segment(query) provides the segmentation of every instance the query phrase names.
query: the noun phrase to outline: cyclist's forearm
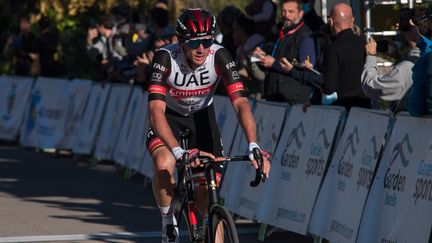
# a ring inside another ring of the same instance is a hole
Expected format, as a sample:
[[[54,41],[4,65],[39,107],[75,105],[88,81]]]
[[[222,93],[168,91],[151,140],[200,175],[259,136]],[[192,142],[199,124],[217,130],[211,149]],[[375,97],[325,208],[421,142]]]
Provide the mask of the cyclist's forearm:
[[[248,142],[257,142],[256,127],[256,123],[249,104],[248,100],[245,98],[240,98],[237,100],[235,100],[233,104],[236,111],[239,122],[246,136]]]

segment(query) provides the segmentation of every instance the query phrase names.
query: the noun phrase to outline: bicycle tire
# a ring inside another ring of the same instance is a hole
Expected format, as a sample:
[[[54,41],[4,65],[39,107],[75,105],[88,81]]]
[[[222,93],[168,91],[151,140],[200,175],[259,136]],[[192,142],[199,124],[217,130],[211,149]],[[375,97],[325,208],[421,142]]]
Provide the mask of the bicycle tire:
[[[173,203],[174,216],[176,217],[178,228],[180,233],[181,232],[187,231],[189,240],[188,242],[192,242],[193,240],[193,232],[190,226],[189,221],[188,212],[186,206],[186,204],[181,200],[174,200]],[[181,212],[182,210],[181,215],[180,214],[180,210]]]
[[[208,232],[209,236],[210,243],[214,243],[219,240],[220,232],[217,232],[218,228],[222,222],[223,228],[223,233],[224,237],[223,242],[226,243],[239,243],[238,235],[237,232],[234,221],[231,215],[228,210],[224,207],[220,205],[214,205],[210,211],[210,218],[209,216],[210,223],[209,227],[210,231]]]

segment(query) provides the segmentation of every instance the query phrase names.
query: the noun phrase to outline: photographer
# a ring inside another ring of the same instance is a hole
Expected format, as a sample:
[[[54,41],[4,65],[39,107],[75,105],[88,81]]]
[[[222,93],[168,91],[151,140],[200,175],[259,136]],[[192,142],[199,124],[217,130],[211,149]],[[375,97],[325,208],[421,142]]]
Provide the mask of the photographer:
[[[418,28],[410,18],[409,23],[409,28],[406,32],[406,35],[409,40],[416,42],[416,46],[421,50],[421,55],[419,59],[412,69],[413,73],[412,80],[413,78],[413,84],[408,103],[408,111],[413,116],[420,116],[428,114],[432,114],[432,94],[430,91],[430,85],[432,74],[431,66],[432,52],[432,41],[427,38],[420,33]],[[432,3],[428,6],[426,14],[420,22],[426,22],[429,30],[432,29]]]
[[[97,81],[106,82],[110,82],[112,79],[112,74],[115,70],[115,63],[122,59],[122,56],[116,52],[114,50],[113,46],[114,24],[109,17],[102,17],[99,21],[97,26],[92,26],[88,29],[87,38],[87,52],[97,64],[97,72],[93,78]]]
[[[411,87],[412,83],[412,68],[420,56],[420,51],[414,42],[407,40],[408,49],[407,54],[403,56],[392,66],[390,71],[383,75],[378,74],[377,58],[376,56],[378,51],[385,51],[385,54],[392,56],[399,56],[399,54],[396,46],[393,42],[383,41],[384,46],[383,50],[377,50],[377,43],[371,36],[365,46],[366,55],[366,59],[362,73],[361,78],[362,89],[368,97],[391,102],[390,110],[397,112],[403,110],[407,110],[407,93]]]

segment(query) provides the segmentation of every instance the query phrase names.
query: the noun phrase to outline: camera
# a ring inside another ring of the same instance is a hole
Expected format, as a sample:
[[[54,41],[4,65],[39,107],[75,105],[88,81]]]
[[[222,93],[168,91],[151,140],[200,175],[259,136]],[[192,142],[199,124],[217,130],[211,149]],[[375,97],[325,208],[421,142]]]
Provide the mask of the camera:
[[[399,11],[399,29],[402,31],[406,31],[410,30],[410,26],[409,21],[411,18],[414,22],[414,11],[413,9],[405,8],[401,8]]]
[[[380,53],[387,53],[389,50],[389,40],[385,39],[381,39],[383,40],[378,40],[376,41],[377,45],[376,47],[376,51]]]

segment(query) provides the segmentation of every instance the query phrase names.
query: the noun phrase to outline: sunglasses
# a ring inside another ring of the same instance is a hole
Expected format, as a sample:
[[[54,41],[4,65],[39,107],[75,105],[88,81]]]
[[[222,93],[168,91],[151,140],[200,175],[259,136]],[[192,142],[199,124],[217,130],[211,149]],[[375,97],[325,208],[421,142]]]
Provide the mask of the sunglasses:
[[[193,49],[197,49],[202,44],[204,48],[208,48],[213,44],[214,40],[213,38],[209,39],[201,39],[189,40],[185,41],[185,45],[186,44],[188,48]]]

